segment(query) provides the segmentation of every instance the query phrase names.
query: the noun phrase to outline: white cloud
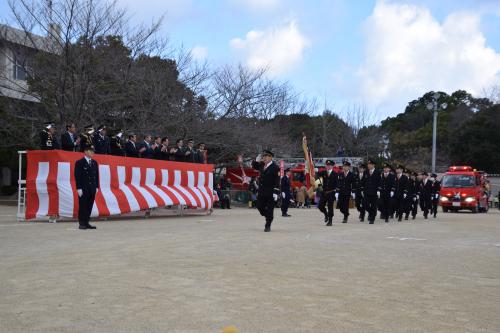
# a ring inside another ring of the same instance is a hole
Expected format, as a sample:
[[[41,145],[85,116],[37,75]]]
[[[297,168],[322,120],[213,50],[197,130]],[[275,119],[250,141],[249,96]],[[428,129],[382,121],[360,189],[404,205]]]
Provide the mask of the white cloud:
[[[208,51],[209,50],[205,47],[201,46],[196,46],[191,49],[191,54],[194,60],[203,60],[207,57]]]
[[[282,0],[231,0],[232,3],[236,5],[242,5],[250,9],[255,10],[267,10],[276,8],[281,4]]]
[[[269,68],[269,74],[274,76],[283,74],[291,70],[301,62],[305,50],[310,44],[308,40],[299,30],[296,23],[292,20],[289,24],[264,31],[254,30],[248,32],[244,39],[239,38],[235,38],[230,41],[230,45],[245,61],[248,66],[254,69],[265,67]]]
[[[449,93],[459,89],[464,89],[474,94],[480,93],[482,89],[500,83],[500,54],[486,45],[486,40],[480,29],[480,16],[471,12],[460,12],[449,14],[442,23],[438,22],[425,7],[412,5],[397,4],[379,0],[366,23],[365,32],[367,38],[365,60],[357,72],[361,93],[366,103],[386,110],[390,113],[401,112],[409,101],[431,90],[441,90]]]

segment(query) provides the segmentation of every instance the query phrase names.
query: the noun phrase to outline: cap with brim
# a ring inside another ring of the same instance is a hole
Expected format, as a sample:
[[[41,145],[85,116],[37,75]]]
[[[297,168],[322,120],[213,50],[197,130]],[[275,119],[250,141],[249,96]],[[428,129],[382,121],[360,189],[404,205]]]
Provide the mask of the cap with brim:
[[[397,169],[402,169],[404,171],[405,170],[404,166],[400,165],[402,164],[398,164],[394,167]]]
[[[331,160],[326,160],[325,165],[330,165],[331,166],[335,165],[335,162]]]
[[[104,125],[100,125],[102,126],[99,126],[97,130],[99,131],[106,130],[106,126]]]
[[[349,161],[345,160],[343,162],[343,166],[349,166],[350,168],[351,164]]]
[[[431,177],[437,178],[437,174],[433,173],[432,172]]]
[[[54,123],[52,122],[46,122],[45,121],[44,126],[46,129],[50,129],[50,128],[54,127]]]
[[[392,166],[388,163],[384,163],[383,167],[385,168],[389,168],[392,169]]]
[[[269,156],[274,157],[274,153],[269,150],[263,150],[262,155],[263,156]]]
[[[360,168],[365,168],[366,170],[366,164],[362,163],[357,166]]]
[[[367,164],[371,164],[375,165],[377,163],[372,159],[368,159],[367,162]]]

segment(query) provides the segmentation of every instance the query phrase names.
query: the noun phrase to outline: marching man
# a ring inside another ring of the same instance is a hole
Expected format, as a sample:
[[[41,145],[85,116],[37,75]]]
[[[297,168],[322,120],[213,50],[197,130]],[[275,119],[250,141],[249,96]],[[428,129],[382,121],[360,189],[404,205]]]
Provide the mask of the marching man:
[[[344,216],[342,223],[347,223],[348,218],[349,214],[349,204],[351,196],[355,199],[355,176],[350,170],[351,165],[349,161],[345,160],[343,163],[343,170],[338,176],[338,193],[335,195],[338,197],[337,202],[337,207]]]
[[[273,161],[274,154],[268,150],[264,150],[261,158],[261,155],[257,156],[256,160],[252,162],[252,167],[260,172],[257,202],[257,207],[261,215],[265,217],[266,222],[264,232],[270,232],[274,216],[274,208],[280,193],[280,181],[279,168]]]
[[[95,198],[95,196],[99,186],[99,180],[98,163],[94,160],[92,158],[94,154],[94,147],[90,144],[83,147],[85,156],[81,160],[76,161],[74,173],[79,201],[78,215],[79,225],[79,229],[85,230],[88,229],[96,229],[96,227],[89,224],[90,217]]]
[[[335,192],[337,188],[337,184],[338,180],[337,173],[333,169],[335,162],[327,159],[326,163],[326,171],[323,171],[320,175],[322,178],[323,189],[320,200],[318,205],[318,209],[324,214],[324,221],[326,224],[326,226],[332,226],[332,222],[334,214],[333,208],[335,199]]]

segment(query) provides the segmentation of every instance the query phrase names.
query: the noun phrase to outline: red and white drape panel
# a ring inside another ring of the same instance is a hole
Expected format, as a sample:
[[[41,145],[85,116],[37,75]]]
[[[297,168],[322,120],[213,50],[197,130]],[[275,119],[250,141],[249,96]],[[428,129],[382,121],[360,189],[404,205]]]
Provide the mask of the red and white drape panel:
[[[213,184],[213,165],[185,163],[113,156],[95,154],[94,158],[99,164],[99,189],[92,212],[92,216],[102,216],[117,215],[157,207],[182,204],[188,206],[208,209],[212,207],[214,199]],[[26,219],[30,219],[50,216],[77,217],[78,205],[78,199],[74,174],[74,165],[77,160],[83,157],[82,153],[59,151],[27,151],[26,203]]]

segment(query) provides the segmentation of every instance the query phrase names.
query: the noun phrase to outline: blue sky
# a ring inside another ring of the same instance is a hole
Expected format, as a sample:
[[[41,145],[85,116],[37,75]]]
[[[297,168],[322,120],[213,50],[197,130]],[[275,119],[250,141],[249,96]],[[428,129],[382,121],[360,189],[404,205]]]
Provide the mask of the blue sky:
[[[307,1],[287,0],[119,0],[120,5],[127,7],[135,22],[147,23],[164,13],[165,17],[161,33],[169,37],[173,45],[182,45],[193,52],[201,60],[207,60],[214,66],[241,62],[253,68],[265,64],[270,68],[269,75],[278,80],[287,80],[300,92],[323,103],[325,98],[328,106],[339,112],[345,112],[347,106],[364,105],[374,115],[372,120],[378,120],[401,113],[409,101],[430,90],[443,90],[449,93],[461,88],[478,95],[492,86],[500,85],[500,1],[496,0],[324,0]],[[0,0],[0,15],[3,20],[8,20],[6,0]]]

